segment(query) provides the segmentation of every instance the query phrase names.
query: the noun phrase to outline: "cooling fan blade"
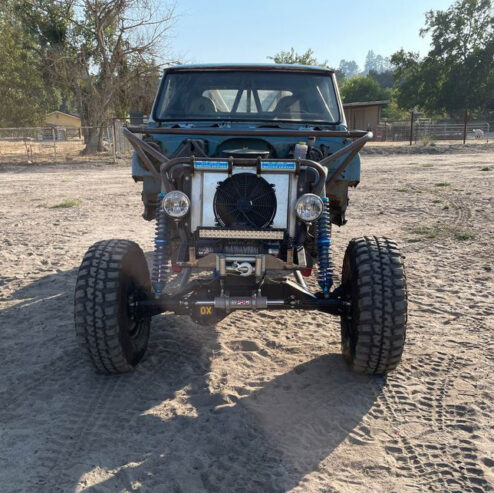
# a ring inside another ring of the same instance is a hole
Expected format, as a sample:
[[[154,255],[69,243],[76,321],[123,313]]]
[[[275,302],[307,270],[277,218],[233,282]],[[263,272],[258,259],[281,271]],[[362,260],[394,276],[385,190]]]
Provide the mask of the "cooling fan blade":
[[[272,186],[263,178],[251,173],[238,173],[228,178],[219,184],[214,199],[214,210],[216,218],[220,225],[227,227],[256,228],[261,228],[269,226],[271,224],[276,213],[276,196]]]

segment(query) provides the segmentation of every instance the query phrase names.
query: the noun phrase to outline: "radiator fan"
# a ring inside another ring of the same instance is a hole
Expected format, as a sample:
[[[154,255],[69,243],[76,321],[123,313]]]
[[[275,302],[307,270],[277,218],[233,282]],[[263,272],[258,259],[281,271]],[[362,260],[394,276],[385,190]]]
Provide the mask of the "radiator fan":
[[[276,196],[272,186],[263,178],[251,173],[238,173],[219,183],[214,199],[214,210],[216,218],[220,225],[226,227],[255,228],[261,228],[269,226],[272,222],[276,212]]]

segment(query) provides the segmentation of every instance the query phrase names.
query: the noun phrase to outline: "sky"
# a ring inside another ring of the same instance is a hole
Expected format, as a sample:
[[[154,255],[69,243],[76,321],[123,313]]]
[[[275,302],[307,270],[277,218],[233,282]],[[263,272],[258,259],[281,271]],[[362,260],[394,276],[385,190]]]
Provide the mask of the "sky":
[[[401,48],[426,54],[430,40],[419,37],[419,29],[424,26],[426,10],[446,10],[454,0],[237,0],[181,0],[176,4],[177,22],[169,42],[175,56],[187,63],[211,63],[220,62],[257,63],[270,62],[267,57],[283,50],[289,50],[292,46],[299,54],[311,48],[320,62],[328,61],[329,66],[338,67],[340,59],[355,60],[363,68],[367,52],[371,49],[377,54],[388,56]]]

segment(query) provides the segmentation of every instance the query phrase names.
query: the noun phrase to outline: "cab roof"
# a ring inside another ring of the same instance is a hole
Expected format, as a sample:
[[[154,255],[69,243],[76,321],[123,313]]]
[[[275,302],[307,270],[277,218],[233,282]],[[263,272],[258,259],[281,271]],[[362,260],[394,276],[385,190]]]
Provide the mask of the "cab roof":
[[[164,69],[168,72],[183,71],[266,71],[279,71],[302,72],[307,72],[331,74],[335,71],[326,67],[295,64],[277,64],[273,63],[251,64],[233,64],[200,64],[178,65]]]

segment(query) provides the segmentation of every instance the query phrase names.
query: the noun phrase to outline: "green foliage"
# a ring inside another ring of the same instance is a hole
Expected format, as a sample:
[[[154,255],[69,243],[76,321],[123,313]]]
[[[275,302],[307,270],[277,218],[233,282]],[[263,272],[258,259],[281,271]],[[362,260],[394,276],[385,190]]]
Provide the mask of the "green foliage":
[[[408,119],[409,117],[409,112],[399,107],[396,100],[396,90],[389,90],[391,93],[391,99],[389,104],[383,106],[382,111],[382,117],[392,121]]]
[[[278,64],[295,64],[316,66],[327,67],[327,61],[321,63],[316,58],[312,49],[309,49],[303,53],[300,54],[296,52],[293,47],[288,51],[281,51],[277,53],[273,56],[266,57]]]
[[[383,89],[387,88],[391,89],[393,87],[394,75],[394,71],[390,69],[385,71],[379,72],[373,69],[369,71],[368,76],[376,81]]]
[[[426,27],[420,31],[422,35],[429,34],[431,38],[431,48],[427,56],[422,60],[417,53],[400,50],[392,56],[391,61],[396,68],[395,75],[395,85],[397,89],[397,103],[401,108],[408,109],[416,106],[430,113],[447,113],[458,118],[466,110],[477,111],[487,107],[487,103],[494,95],[494,16],[492,16],[492,0],[458,0],[445,11],[429,11],[426,15]]]
[[[79,200],[73,199],[67,199],[63,201],[49,206],[47,208],[54,209],[70,208],[79,206],[83,203]]]
[[[353,60],[348,60],[342,59],[340,62],[339,66],[339,70],[346,78],[350,78],[359,75],[360,71],[360,69],[357,63]]]
[[[393,88],[393,71],[390,59],[381,55],[375,55],[371,49],[367,55],[364,70],[361,72],[357,63],[353,60],[340,59],[338,72],[346,78],[350,78],[358,76],[368,76],[372,78],[383,88]]]
[[[113,111],[116,117],[124,119],[128,117],[131,111],[136,111],[149,115],[160,80],[161,76],[161,71],[157,64],[152,60],[143,60],[138,57],[132,57],[124,61],[119,69],[119,76],[128,83],[119,85],[115,94],[113,106]]]
[[[15,107],[29,108],[33,121],[46,113],[46,108],[76,112],[81,117],[83,125],[92,128],[84,132],[87,153],[103,149],[101,129],[114,114],[126,118],[131,109],[149,111],[159,75],[156,55],[163,47],[162,43],[173,20],[173,11],[163,3],[134,0],[72,0],[66,3],[55,0],[32,1],[14,0],[0,0],[0,42],[9,49],[0,51],[0,99]],[[16,125],[27,123],[20,111]],[[44,103],[50,95],[50,106]],[[58,101],[54,101],[53,96],[58,96]]]
[[[33,46],[33,41],[29,33],[24,33],[20,24],[11,16],[11,12],[0,5],[0,61],[0,99],[1,103],[0,120],[0,127],[11,127],[34,126],[40,123],[48,111],[56,108],[60,101],[57,92],[52,86],[45,83],[41,70],[42,61]]]
[[[448,237],[458,241],[465,241],[474,239],[475,235],[473,232],[460,230],[446,224],[436,224],[430,226],[420,225],[410,228],[408,231],[414,235],[429,239],[434,239],[440,237],[446,238]],[[445,211],[450,207],[446,205],[442,207]]]
[[[421,226],[417,226],[410,229],[410,232],[415,235],[424,237],[429,239],[433,239],[437,237],[440,233],[440,229],[438,225],[431,226],[427,226],[423,225]]]
[[[420,140],[423,146],[430,146],[434,147],[436,145],[435,140],[433,136],[425,135],[427,136],[422,137]]]
[[[469,231],[455,231],[454,234],[454,238],[457,240],[461,241],[465,241],[475,239],[475,234]]]
[[[346,80],[341,86],[341,92],[342,98],[345,103],[367,101],[371,101],[384,100],[389,98],[391,94],[390,90],[383,89],[372,77],[357,76]]]
[[[416,107],[421,102],[420,98],[424,96],[424,83],[421,72],[421,65],[418,53],[406,52],[402,49],[392,55],[392,62],[396,68],[394,74],[396,90],[396,101],[398,106],[405,110]]]
[[[382,73],[391,70],[392,66],[388,57],[384,57],[381,55],[376,55],[373,50],[369,50],[366,56],[366,60],[365,62],[363,75],[368,75],[372,71],[378,73]]]
[[[278,64],[294,64],[316,66],[327,68],[330,68],[327,61],[321,62],[317,60],[312,49],[308,49],[305,53],[300,54],[296,52],[293,47],[288,51],[281,51],[272,56],[266,57]],[[339,69],[335,69],[335,74],[338,81],[340,84],[345,78],[345,74]]]

